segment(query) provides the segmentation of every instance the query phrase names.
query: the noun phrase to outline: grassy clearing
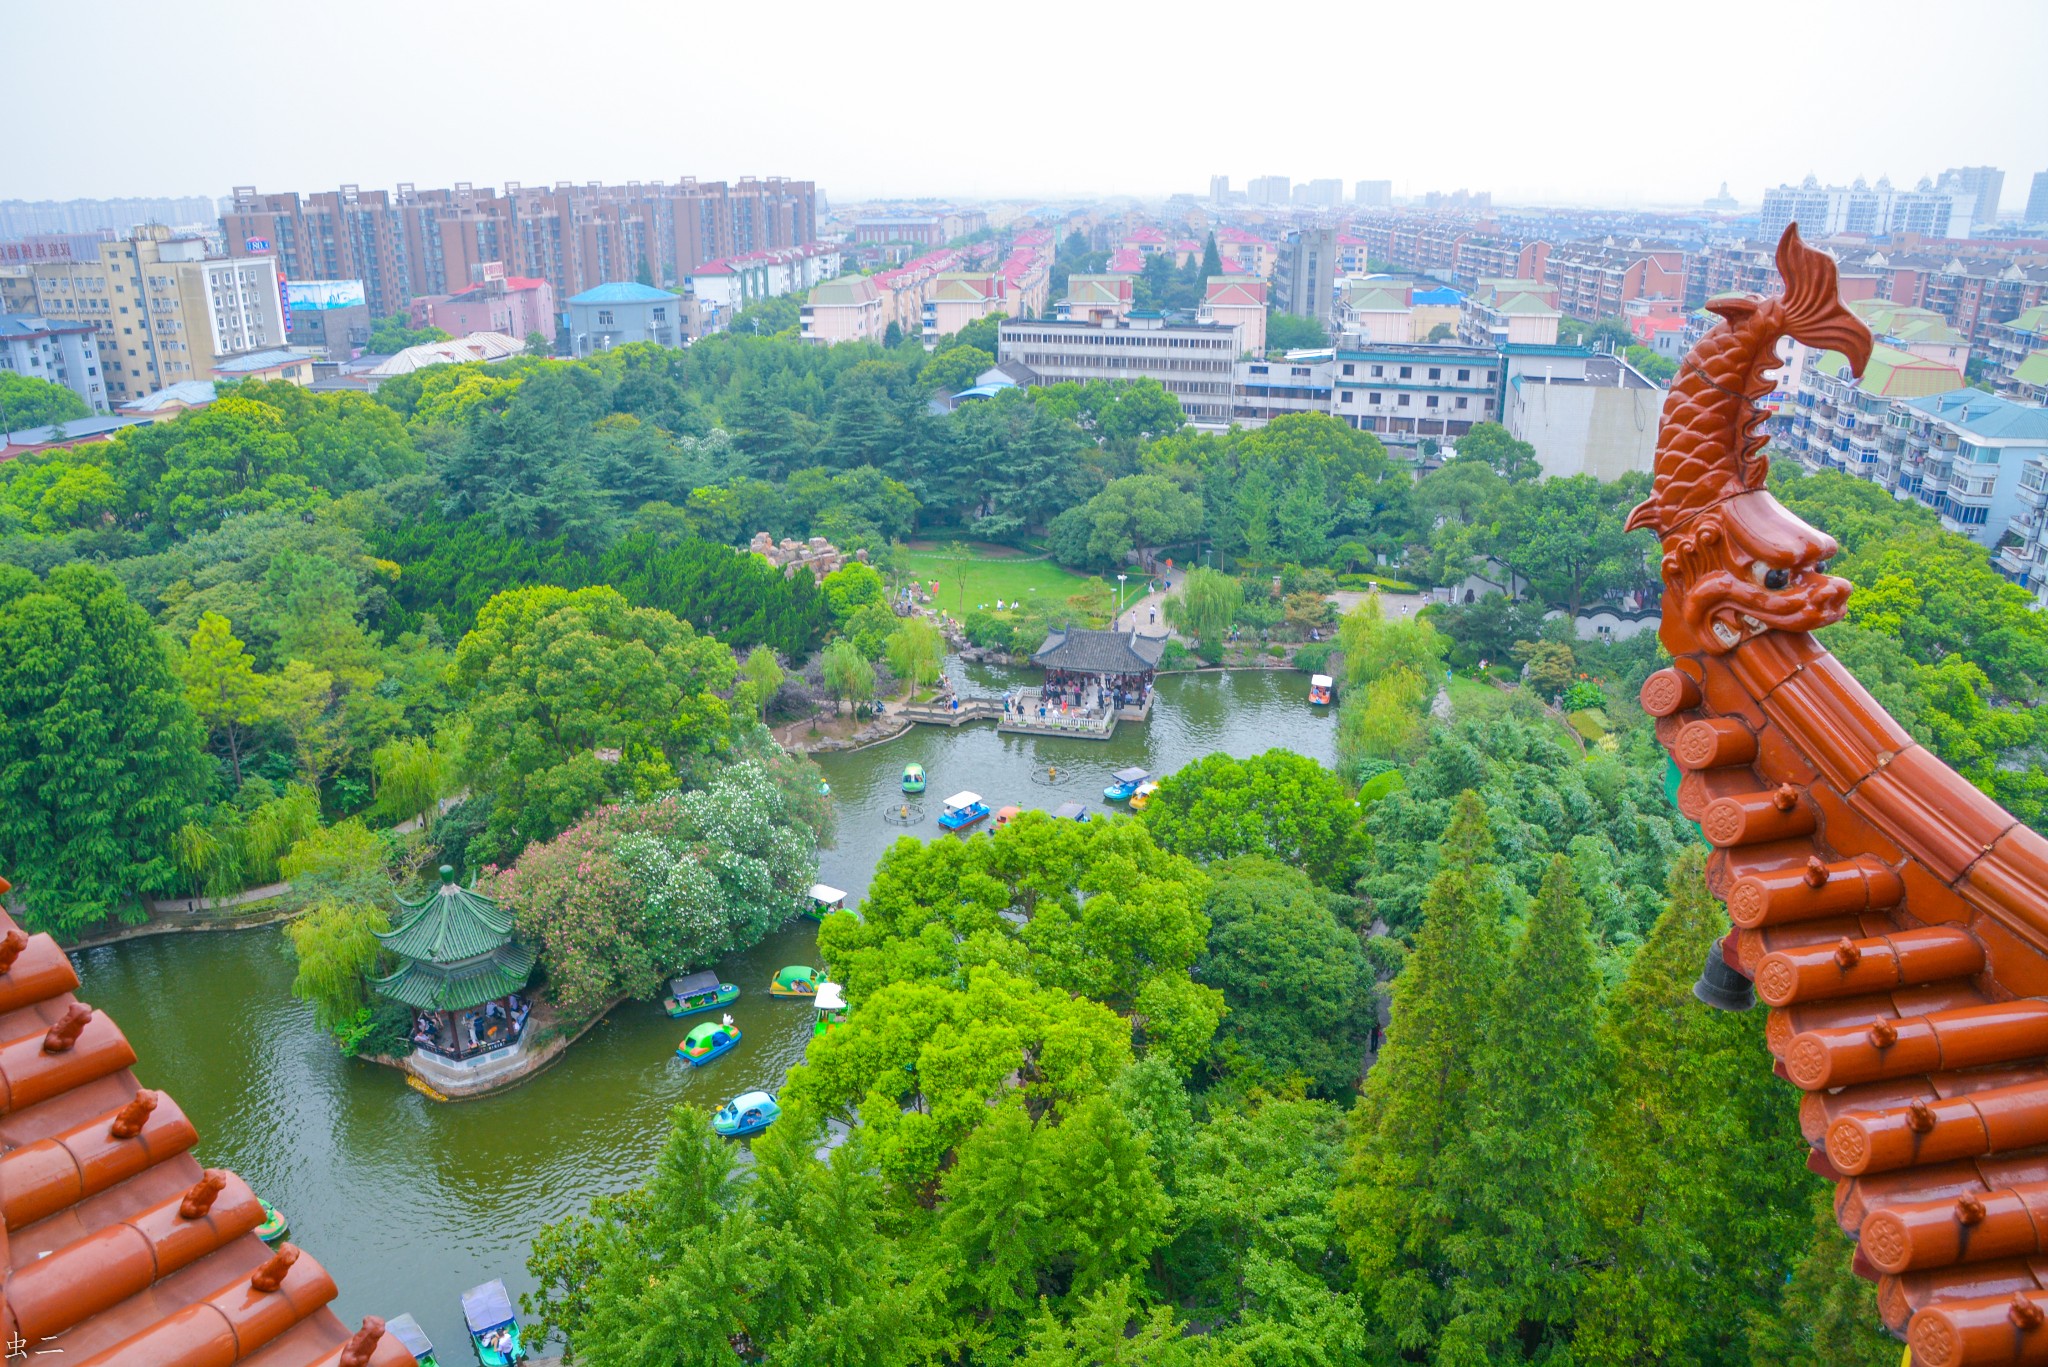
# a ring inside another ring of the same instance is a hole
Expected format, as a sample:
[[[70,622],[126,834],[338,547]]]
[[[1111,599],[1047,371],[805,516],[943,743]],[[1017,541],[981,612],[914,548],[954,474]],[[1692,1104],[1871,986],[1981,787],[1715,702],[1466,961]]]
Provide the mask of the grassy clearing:
[[[1063,605],[1070,595],[1087,592],[1098,596],[1104,592],[1104,580],[1072,572],[1048,560],[1020,559],[1005,546],[1003,558],[983,554],[970,542],[969,558],[961,559],[942,550],[908,550],[901,555],[902,562],[921,582],[939,581],[935,605],[959,617],[985,603],[992,609],[998,597],[1006,604],[1020,600],[1030,607],[1045,601]],[[1107,586],[1113,605],[1114,583]]]
[[[1491,684],[1473,678],[1468,674],[1460,673],[1453,676],[1447,686],[1455,716],[1461,719],[1486,717],[1505,709],[1508,704],[1508,695]]]

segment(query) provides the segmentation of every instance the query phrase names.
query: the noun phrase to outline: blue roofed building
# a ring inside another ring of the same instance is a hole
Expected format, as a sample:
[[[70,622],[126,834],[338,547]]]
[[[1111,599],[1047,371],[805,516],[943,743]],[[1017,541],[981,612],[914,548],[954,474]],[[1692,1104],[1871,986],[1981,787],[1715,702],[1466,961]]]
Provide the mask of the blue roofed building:
[[[678,294],[633,282],[606,282],[567,300],[571,354],[579,359],[629,343],[651,342],[664,346],[681,346],[688,340],[687,301]]]

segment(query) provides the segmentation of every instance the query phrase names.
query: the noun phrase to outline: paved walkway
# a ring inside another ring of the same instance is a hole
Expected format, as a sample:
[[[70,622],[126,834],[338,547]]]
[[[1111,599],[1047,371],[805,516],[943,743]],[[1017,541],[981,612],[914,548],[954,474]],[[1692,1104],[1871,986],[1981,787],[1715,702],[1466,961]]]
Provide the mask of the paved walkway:
[[[1420,611],[1430,601],[1425,595],[1417,593],[1399,593],[1382,590],[1377,593],[1384,617],[1391,620]],[[1342,615],[1373,595],[1372,591],[1340,590],[1329,595]]]
[[[1136,577],[1125,585],[1125,605],[1121,615],[1114,624],[1119,629],[1135,630],[1140,635],[1151,637],[1175,637],[1165,620],[1165,601],[1170,596],[1178,596],[1182,590],[1184,572],[1177,570],[1171,575],[1173,586],[1170,592],[1164,589],[1149,593],[1143,593],[1146,580],[1142,577]]]

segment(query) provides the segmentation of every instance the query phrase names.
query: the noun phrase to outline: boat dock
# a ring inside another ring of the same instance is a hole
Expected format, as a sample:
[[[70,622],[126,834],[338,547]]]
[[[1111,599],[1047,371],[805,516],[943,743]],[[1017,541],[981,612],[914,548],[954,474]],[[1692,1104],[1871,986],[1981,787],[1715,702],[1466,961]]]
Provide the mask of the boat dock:
[[[1003,714],[1003,703],[1000,698],[959,698],[958,706],[931,704],[901,704],[896,709],[897,714],[915,723],[954,727],[970,721],[1000,718]]]

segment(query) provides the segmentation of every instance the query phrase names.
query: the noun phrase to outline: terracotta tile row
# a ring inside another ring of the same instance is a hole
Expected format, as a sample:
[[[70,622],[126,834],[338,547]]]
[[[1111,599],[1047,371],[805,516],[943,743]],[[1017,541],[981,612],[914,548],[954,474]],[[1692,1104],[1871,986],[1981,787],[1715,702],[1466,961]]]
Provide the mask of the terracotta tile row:
[[[256,1194],[231,1173],[202,1169],[189,1153],[199,1138],[185,1113],[167,1096],[141,1087],[131,1070],[136,1055],[115,1023],[73,996],[79,984],[68,958],[45,936],[27,936],[0,912],[0,1239],[0,1336],[34,1354],[45,1342],[71,1367],[416,1367],[410,1354],[373,1319],[352,1335],[328,1308],[337,1288],[316,1260],[290,1245],[271,1251],[253,1233],[264,1217]]]

